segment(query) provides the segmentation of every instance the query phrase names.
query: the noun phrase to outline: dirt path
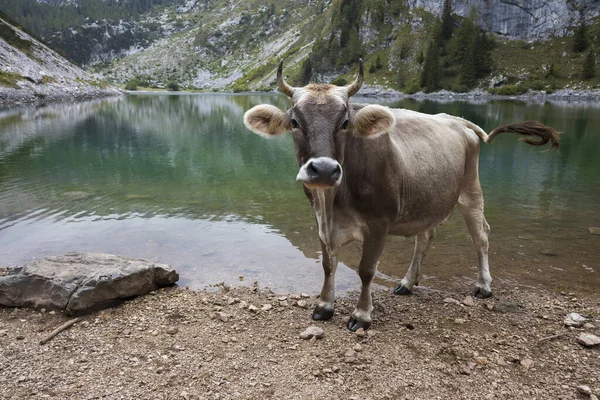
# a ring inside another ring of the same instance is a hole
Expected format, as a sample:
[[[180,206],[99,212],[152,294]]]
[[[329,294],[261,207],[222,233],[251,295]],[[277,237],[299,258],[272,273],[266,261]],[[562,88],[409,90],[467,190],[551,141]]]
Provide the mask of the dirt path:
[[[66,320],[63,316],[18,309],[0,309],[0,399],[50,398],[61,399],[428,399],[564,399],[590,398],[577,393],[577,385],[588,385],[596,395],[600,394],[600,349],[584,348],[575,341],[583,330],[600,335],[600,298],[575,299],[574,295],[525,291],[496,287],[495,298],[483,301],[476,300],[472,306],[443,302],[448,296],[463,301],[465,295],[427,290],[410,297],[397,297],[382,291],[375,294],[375,323],[364,339],[346,330],[345,323],[355,303],[352,295],[338,300],[335,317],[327,323],[313,323],[309,316],[316,299],[272,293],[267,290],[221,288],[212,292],[194,292],[176,288],[160,291],[88,317],[44,345],[39,345],[40,339]],[[568,330],[563,327],[563,318],[570,312],[594,315],[594,328]],[[300,339],[298,334],[311,324],[324,328],[325,338],[314,341]],[[548,340],[539,339],[562,333],[566,335]]]

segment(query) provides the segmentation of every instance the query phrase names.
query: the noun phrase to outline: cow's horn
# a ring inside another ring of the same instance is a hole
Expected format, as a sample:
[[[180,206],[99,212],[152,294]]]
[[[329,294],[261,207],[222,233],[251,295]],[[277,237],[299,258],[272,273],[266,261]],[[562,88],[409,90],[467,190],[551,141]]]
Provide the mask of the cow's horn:
[[[347,86],[346,87],[346,88],[348,92],[348,97],[350,97],[357,93],[361,87],[363,83],[364,77],[364,67],[362,59],[363,58],[359,59],[359,74],[355,80],[354,82]]]
[[[283,77],[283,60],[281,60],[278,66],[277,73],[277,81],[279,90],[290,97],[292,97],[295,90],[295,88],[286,83]]]

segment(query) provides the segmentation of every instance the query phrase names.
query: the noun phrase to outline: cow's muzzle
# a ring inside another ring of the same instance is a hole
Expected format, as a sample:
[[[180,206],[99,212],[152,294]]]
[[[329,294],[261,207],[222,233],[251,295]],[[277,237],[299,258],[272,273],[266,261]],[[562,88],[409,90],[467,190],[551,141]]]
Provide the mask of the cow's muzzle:
[[[317,158],[312,158],[305,163],[301,168],[296,178],[297,181],[301,182],[310,189],[325,189],[337,185],[341,182],[342,174],[342,166],[335,160],[328,157],[319,157]]]

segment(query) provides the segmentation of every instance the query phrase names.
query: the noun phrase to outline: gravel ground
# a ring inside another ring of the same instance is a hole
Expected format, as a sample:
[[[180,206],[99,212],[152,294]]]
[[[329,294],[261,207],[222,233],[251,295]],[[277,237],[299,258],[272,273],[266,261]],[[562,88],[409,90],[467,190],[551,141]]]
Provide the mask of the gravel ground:
[[[26,106],[41,106],[54,103],[72,103],[107,97],[118,96],[124,94],[115,87],[107,87],[105,90],[83,82],[70,82],[72,83],[62,85],[58,84],[37,85],[30,83],[26,83],[22,89],[15,89],[0,87],[0,109],[11,107]]]
[[[582,399],[595,397],[578,393],[577,386],[586,384],[595,395],[600,395],[600,348],[583,348],[575,339],[583,331],[600,335],[600,301],[597,297],[575,298],[576,294],[524,290],[496,286],[495,298],[475,301],[463,294],[424,289],[409,297],[396,297],[382,290],[374,294],[374,325],[363,337],[345,330],[345,322],[353,307],[356,295],[338,298],[335,317],[329,322],[313,322],[309,316],[317,298],[291,294],[276,294],[267,289],[217,287],[207,291],[196,292],[178,288],[164,289],[85,318],[44,345],[39,344],[40,339],[69,318],[59,314],[21,309],[0,309],[0,399],[50,398],[57,399],[343,399]],[[565,315],[572,312],[592,315],[592,327],[568,329],[562,326]],[[312,325],[322,328],[325,333],[322,339],[301,340],[299,334]],[[543,340],[558,333],[563,336]]]

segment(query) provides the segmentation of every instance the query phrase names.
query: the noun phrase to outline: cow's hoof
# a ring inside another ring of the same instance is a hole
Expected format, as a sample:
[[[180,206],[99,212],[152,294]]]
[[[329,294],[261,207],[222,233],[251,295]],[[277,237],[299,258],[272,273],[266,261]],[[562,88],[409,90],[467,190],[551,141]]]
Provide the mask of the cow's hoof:
[[[411,295],[412,293],[411,289],[407,288],[407,287],[402,285],[398,285],[394,290],[394,294],[398,295],[402,295],[406,296],[407,295]]]
[[[356,318],[351,316],[348,321],[348,322],[347,326],[350,331],[354,332],[361,328],[365,330],[369,329],[371,322],[366,322],[357,320]]]
[[[492,296],[492,291],[480,287],[476,287],[473,292],[473,297],[477,298],[482,299],[488,298]]]
[[[334,313],[334,309],[330,310],[322,308],[316,307],[315,308],[312,315],[312,319],[315,320],[325,321],[329,320],[333,317]]]

